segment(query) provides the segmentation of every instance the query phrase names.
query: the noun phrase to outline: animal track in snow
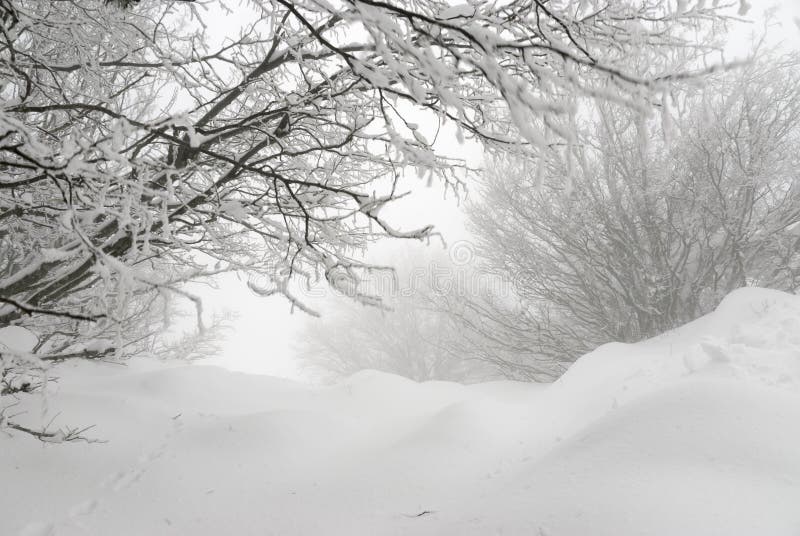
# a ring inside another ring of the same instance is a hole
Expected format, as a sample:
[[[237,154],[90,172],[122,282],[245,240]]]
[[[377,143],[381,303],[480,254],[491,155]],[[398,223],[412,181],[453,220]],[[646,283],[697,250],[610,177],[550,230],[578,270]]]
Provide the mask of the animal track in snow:
[[[98,487],[102,489],[109,489],[114,493],[119,492],[129,487],[140,479],[148,469],[150,465],[160,458],[164,453],[169,443],[170,438],[183,426],[179,419],[173,419],[173,424],[154,448],[147,449],[138,456],[134,465],[125,470],[119,471],[107,478]],[[58,527],[62,526],[73,525],[79,518],[93,514],[101,503],[101,499],[95,498],[89,498],[69,508],[65,517],[58,522],[32,522],[24,526],[17,536],[56,536]]]

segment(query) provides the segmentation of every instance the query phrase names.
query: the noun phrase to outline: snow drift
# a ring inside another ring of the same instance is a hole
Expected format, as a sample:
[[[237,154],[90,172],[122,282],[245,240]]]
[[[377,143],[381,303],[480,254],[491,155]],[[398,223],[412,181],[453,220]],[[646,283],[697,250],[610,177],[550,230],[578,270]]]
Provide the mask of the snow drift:
[[[61,380],[17,406],[28,424],[58,423],[97,426],[88,433],[106,443],[46,445],[22,434],[0,434],[1,534],[42,535],[390,534],[677,535],[797,535],[800,528],[800,297],[751,287],[731,293],[714,313],[655,339],[632,345],[608,344],[583,357],[557,383],[547,386],[500,382],[468,386],[439,382],[417,383],[377,372],[363,372],[336,386],[321,388],[201,366],[170,368],[140,362],[126,367],[81,363],[65,365],[52,372]]]

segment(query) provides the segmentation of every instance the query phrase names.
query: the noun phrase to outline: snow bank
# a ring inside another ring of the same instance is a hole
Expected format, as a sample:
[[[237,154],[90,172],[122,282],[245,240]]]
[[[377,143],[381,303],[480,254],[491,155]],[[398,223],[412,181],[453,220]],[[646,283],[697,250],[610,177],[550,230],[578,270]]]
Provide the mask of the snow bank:
[[[0,436],[0,516],[3,534],[50,535],[382,534],[687,535],[797,535],[800,528],[800,298],[764,289],[742,289],[731,294],[714,313],[659,337],[634,345],[608,344],[583,357],[557,383],[547,386],[503,382],[466,386],[442,382],[418,383],[373,371],[362,372],[334,387],[314,388],[292,382],[198,366],[169,369],[135,364],[128,368],[75,362],[60,368],[45,397],[32,397],[19,404],[29,425],[48,421],[61,410],[55,424],[96,425],[88,434],[108,443],[44,445],[24,435]]]

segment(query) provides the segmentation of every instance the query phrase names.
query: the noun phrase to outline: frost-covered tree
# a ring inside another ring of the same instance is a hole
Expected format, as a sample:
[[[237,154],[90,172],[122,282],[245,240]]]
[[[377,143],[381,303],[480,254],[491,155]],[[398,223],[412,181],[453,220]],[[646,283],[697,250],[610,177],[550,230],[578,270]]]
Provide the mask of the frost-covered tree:
[[[366,306],[343,298],[329,300],[328,309],[320,318],[309,317],[296,347],[298,360],[309,374],[327,380],[337,380],[365,369],[372,369],[399,375],[417,381],[439,380],[472,382],[500,376],[471,350],[456,343],[462,336],[460,328],[447,312],[437,307],[442,296],[469,296],[486,284],[464,264],[456,262],[437,247],[431,246],[422,250],[393,248],[393,270],[374,273],[362,285],[381,298],[382,308]],[[450,248],[450,255],[458,255],[458,248]]]
[[[342,304],[322,321],[309,319],[298,347],[298,360],[309,373],[327,380],[340,379],[362,370],[371,369],[399,375],[417,381],[439,380],[464,381],[479,379],[482,373],[480,364],[455,355],[446,348],[453,337],[450,320],[447,316],[426,306],[424,302],[409,296],[387,300],[388,308],[380,309],[350,302]]]
[[[481,141],[489,151],[508,151],[557,162],[578,142],[577,111],[586,101],[610,101],[643,112],[711,50],[719,11],[703,2],[549,1],[476,2],[455,6],[443,1],[385,2],[373,0],[253,0],[245,6],[244,24],[232,31],[217,30],[226,17],[224,4],[152,1],[118,3],[89,0],[2,0],[0,14],[0,325],[25,325],[41,338],[35,358],[122,356],[151,346],[158,330],[146,314],[163,309],[169,297],[194,298],[183,290],[182,283],[231,269],[249,274],[254,292],[292,297],[293,281],[322,277],[358,298],[357,271],[368,269],[354,253],[378,236],[425,238],[431,228],[399,230],[381,216],[381,209],[399,196],[398,181],[408,172],[435,177],[452,188],[467,178],[461,164],[435,154],[430,132],[403,118],[410,106],[426,110],[434,121],[454,123],[460,135]],[[5,352],[5,367],[16,358]],[[25,368],[38,362],[25,357]]]
[[[633,342],[659,334],[711,311],[728,292],[745,284],[796,291],[800,285],[800,57],[794,55],[763,58],[742,69],[716,77],[700,92],[667,101],[670,115],[665,121],[645,121],[625,110],[601,105],[597,120],[587,124],[586,144],[577,150],[570,188],[562,178],[570,173],[563,165],[528,170],[518,162],[501,161],[484,177],[484,195],[471,209],[471,223],[487,270],[511,282],[517,301],[503,302],[487,295],[453,309],[472,332],[497,343],[494,356],[516,373],[533,377],[545,370],[556,372],[582,354],[607,341]]]

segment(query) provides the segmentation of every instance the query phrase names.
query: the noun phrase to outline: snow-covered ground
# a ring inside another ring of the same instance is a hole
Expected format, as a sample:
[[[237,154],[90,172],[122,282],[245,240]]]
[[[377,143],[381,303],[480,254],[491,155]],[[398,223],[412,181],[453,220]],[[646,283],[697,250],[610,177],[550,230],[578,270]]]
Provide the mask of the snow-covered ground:
[[[743,288],[729,296],[716,312],[661,337],[635,345],[609,344],[583,357],[562,379],[550,386],[500,382],[468,386],[437,382],[421,384],[377,372],[363,372],[336,386],[322,388],[203,366],[168,368],[142,362],[123,367],[73,362],[53,372],[61,378],[48,388],[46,397],[33,397],[19,406],[29,412],[16,420],[30,424],[46,423],[58,413],[54,425],[97,425],[86,434],[108,442],[47,445],[23,434],[0,434],[0,530],[3,535],[236,535],[529,534],[539,536],[584,535],[800,535],[800,298],[773,291]]]

